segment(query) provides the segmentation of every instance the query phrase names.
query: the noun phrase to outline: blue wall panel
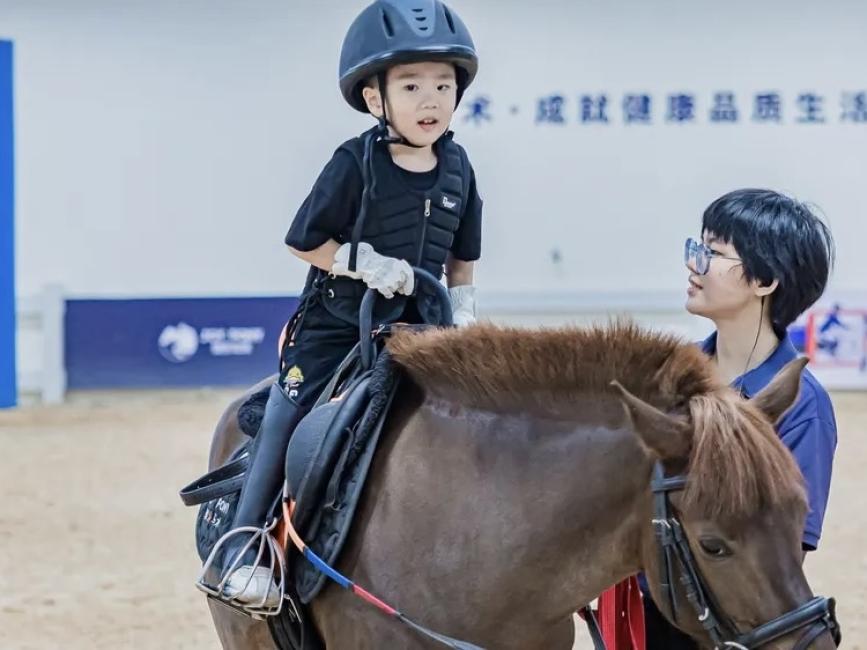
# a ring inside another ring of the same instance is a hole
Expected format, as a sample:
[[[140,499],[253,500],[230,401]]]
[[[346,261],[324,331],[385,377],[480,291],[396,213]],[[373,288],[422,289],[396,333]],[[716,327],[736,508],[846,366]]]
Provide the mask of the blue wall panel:
[[[16,343],[14,233],[14,152],[13,117],[13,49],[11,41],[0,41],[0,408],[15,406],[17,401],[16,368]]]
[[[65,361],[69,388],[116,388],[239,385],[250,384],[276,371],[278,364],[277,346],[281,330],[297,305],[297,298],[192,298],[186,299],[67,300],[65,315]]]

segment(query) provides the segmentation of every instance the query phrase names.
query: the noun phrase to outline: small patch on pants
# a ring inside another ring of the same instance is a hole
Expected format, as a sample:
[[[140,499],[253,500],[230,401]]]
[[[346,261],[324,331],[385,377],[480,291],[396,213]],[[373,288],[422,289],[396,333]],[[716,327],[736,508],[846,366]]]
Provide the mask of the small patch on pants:
[[[295,398],[298,394],[298,390],[297,390],[304,381],[304,376],[302,370],[298,365],[294,365],[287,372],[283,380],[284,388],[290,397]]]

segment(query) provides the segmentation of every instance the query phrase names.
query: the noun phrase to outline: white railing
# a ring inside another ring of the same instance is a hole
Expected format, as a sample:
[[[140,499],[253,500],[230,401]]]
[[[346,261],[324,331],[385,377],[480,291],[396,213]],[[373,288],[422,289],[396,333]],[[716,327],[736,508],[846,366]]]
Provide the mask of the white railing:
[[[478,317],[506,325],[533,326],[559,326],[567,323],[581,325],[606,322],[619,316],[626,316],[646,327],[676,334],[688,340],[699,340],[708,335],[712,328],[707,321],[688,314],[683,307],[684,292],[656,291],[638,292],[634,291],[606,292],[574,291],[479,291]]]
[[[64,361],[64,317],[65,307],[63,291],[59,286],[51,285],[46,287],[39,295],[21,298],[16,302],[17,340],[17,367],[19,396],[25,397],[36,396],[42,403],[55,404],[63,401],[66,390],[66,375]]]
[[[643,326],[674,333],[688,340],[699,340],[708,334],[711,326],[708,321],[687,314],[683,307],[683,296],[678,292],[633,292],[607,293],[555,291],[543,292],[518,290],[509,292],[479,291],[478,317],[507,325],[538,326],[558,326],[566,323],[583,324],[603,322],[619,314],[626,314]],[[19,395],[25,399],[34,397],[47,404],[63,402],[67,384],[64,354],[64,332],[65,294],[59,286],[48,286],[38,295],[19,299],[17,303],[17,359]],[[838,371],[821,368],[813,368],[815,374],[831,389],[867,389],[867,373],[864,369],[848,368]],[[844,305],[867,305],[867,294],[851,292],[837,296]]]

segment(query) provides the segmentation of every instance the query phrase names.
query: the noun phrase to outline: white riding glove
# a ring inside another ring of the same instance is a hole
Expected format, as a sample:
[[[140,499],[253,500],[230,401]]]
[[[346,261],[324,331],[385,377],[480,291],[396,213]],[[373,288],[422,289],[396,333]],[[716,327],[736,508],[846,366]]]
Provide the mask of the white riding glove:
[[[471,285],[464,285],[449,288],[448,291],[453,313],[453,321],[456,326],[462,327],[476,322],[475,311],[475,287]]]
[[[343,276],[362,280],[368,287],[378,291],[387,298],[392,298],[396,292],[406,295],[412,294],[414,287],[414,273],[409,263],[405,260],[381,255],[368,243],[360,242],[357,249],[356,271],[349,271],[349,262],[351,247],[351,243],[342,244],[335,255],[331,273],[337,276]]]

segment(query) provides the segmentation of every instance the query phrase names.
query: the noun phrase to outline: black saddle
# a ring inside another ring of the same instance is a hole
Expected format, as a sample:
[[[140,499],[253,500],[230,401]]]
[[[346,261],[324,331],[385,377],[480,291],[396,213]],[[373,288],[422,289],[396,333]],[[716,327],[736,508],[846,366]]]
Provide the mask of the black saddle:
[[[298,423],[286,450],[284,494],[275,496],[273,515],[280,516],[280,499],[291,499],[294,504],[292,524],[307,546],[328,564],[334,566],[348,534],[389,409],[398,388],[400,375],[384,346],[388,336],[395,327],[425,328],[431,325],[405,325],[383,326],[372,332],[372,315],[376,292],[369,289],[362,302],[360,317],[360,341],[341,363],[311,411]],[[204,561],[217,540],[231,528],[234,511],[249,462],[248,450],[252,437],[224,466],[210,472],[181,490],[180,496],[186,506],[201,505],[196,526],[197,550]],[[305,608],[322,589],[327,578],[294,548],[288,548],[287,604],[278,615],[269,617],[267,622],[279,650],[321,650],[323,646]],[[417,279],[430,283],[439,293],[444,325],[451,325],[451,309],[447,292],[435,277],[420,269],[415,269]],[[245,431],[257,431],[262,409],[250,408],[245,411]],[[260,406],[261,396],[254,395],[247,401]]]
[[[347,537],[386,416],[398,384],[397,370],[382,347],[387,333],[384,329],[378,338],[374,368],[363,369],[358,345],[347,357],[315,406],[297,425],[286,452],[286,479],[282,496],[294,501],[293,525],[309,547],[329,564],[334,564]],[[235,452],[227,464],[209,473],[182,489],[180,495],[185,505],[200,505],[196,526],[196,547],[203,561],[208,557],[217,541],[231,529],[235,510],[249,461],[248,449],[252,440]],[[278,615],[267,618],[272,637],[280,650],[321,650],[321,644],[304,605],[309,604],[324,585],[325,577],[294,548],[286,548],[288,558],[287,595],[289,601]],[[280,516],[280,497],[275,495],[274,516]]]

